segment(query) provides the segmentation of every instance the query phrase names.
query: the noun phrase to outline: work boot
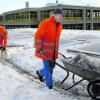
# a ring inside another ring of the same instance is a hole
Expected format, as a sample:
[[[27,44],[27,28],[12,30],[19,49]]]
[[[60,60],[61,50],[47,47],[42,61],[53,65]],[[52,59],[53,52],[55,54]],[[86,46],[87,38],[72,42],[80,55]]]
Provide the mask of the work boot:
[[[53,86],[52,85],[47,88],[52,89],[53,89]]]
[[[43,82],[44,82],[44,81],[43,77],[39,74],[39,71],[36,71],[36,73],[38,76],[40,81]]]

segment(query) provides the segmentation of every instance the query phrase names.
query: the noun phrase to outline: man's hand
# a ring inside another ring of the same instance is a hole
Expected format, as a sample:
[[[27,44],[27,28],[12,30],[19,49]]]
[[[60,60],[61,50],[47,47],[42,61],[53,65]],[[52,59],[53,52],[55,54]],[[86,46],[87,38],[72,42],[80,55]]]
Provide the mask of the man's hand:
[[[7,48],[4,47],[0,48],[2,51],[5,51],[6,49]]]
[[[43,53],[42,49],[41,49],[37,51],[37,53],[42,54],[43,54]]]

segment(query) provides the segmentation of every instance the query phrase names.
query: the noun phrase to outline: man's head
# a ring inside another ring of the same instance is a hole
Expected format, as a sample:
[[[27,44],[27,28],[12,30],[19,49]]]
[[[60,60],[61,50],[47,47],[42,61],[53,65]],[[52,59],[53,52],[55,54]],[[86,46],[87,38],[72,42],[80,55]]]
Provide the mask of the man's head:
[[[63,13],[62,9],[58,8],[59,9],[55,9],[53,12],[54,17],[57,23],[60,22],[62,22],[63,17],[64,13]]]

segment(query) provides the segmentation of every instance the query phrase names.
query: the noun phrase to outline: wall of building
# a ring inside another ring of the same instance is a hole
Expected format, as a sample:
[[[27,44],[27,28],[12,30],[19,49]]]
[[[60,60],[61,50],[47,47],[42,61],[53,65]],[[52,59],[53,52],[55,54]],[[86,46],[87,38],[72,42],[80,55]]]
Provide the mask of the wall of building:
[[[4,25],[8,28],[16,28],[37,27],[39,23],[42,19],[46,19],[49,18],[50,14],[54,9],[59,7],[62,8],[65,14],[64,13],[63,24],[63,28],[68,29],[76,29],[93,30],[100,30],[100,8],[94,7],[89,7],[77,6],[73,6],[65,5],[57,4],[59,5],[47,6],[49,7],[35,8],[29,8],[21,9],[14,11],[6,12],[1,15],[0,16],[0,25]]]

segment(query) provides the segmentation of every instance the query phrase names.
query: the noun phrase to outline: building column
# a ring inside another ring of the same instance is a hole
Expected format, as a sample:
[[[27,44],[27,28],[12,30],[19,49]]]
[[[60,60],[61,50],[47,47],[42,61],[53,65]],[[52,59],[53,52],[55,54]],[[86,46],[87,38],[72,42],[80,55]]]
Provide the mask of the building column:
[[[5,27],[5,13],[3,16],[3,22],[2,22]]]
[[[91,16],[90,14],[91,18],[91,30],[93,30],[93,10],[91,10]]]
[[[41,18],[40,11],[38,11],[37,14],[38,18],[38,22],[40,22]]]
[[[28,14],[29,18],[28,16],[28,21],[30,21],[30,12],[29,10]]]
[[[83,29],[86,30],[86,9],[83,9],[83,23],[84,21],[83,25]]]

